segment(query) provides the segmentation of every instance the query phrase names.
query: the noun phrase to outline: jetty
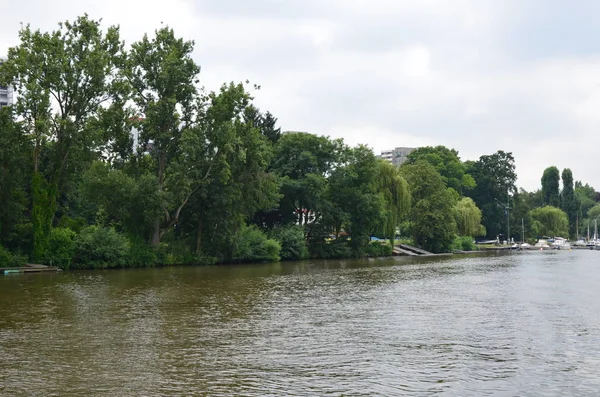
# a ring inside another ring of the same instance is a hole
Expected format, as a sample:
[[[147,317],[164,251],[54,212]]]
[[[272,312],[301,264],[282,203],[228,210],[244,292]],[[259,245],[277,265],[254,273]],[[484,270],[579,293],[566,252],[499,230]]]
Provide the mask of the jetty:
[[[57,272],[62,270],[57,267],[38,264],[25,264],[24,266],[18,267],[14,267],[0,268],[0,272],[4,275],[20,273],[30,273],[53,272]]]
[[[448,255],[452,254],[435,254],[422,249],[410,245],[404,244],[396,244],[393,248],[393,255],[400,256],[417,256],[422,257],[433,256]]]

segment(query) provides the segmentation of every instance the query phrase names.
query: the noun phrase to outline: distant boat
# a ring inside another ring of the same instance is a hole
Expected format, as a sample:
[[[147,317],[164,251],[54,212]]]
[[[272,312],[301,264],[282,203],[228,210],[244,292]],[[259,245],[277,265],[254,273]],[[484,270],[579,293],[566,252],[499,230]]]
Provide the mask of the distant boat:
[[[593,238],[588,241],[587,246],[591,249],[593,249],[600,250],[600,241],[598,238],[597,224],[597,220],[595,220],[595,225]],[[589,224],[588,227],[589,229]]]
[[[537,243],[534,246],[535,249],[543,250],[547,250],[551,248],[546,239],[539,239]]]
[[[522,234],[521,238],[522,242],[519,247],[522,250],[528,250],[532,249],[532,246],[529,244],[525,242],[525,233],[524,224],[524,220],[522,217]]]
[[[570,250],[571,248],[570,244],[567,239],[560,237],[555,237],[553,242],[552,242],[551,246],[553,249],[562,250]]]

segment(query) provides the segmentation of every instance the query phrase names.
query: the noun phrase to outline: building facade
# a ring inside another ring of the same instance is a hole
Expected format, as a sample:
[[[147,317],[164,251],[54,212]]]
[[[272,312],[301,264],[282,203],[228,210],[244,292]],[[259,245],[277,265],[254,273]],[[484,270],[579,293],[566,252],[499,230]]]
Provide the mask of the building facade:
[[[0,85],[0,108],[10,105],[13,103],[13,92],[12,87],[8,86],[4,86]],[[0,66],[3,62],[3,60],[1,57],[0,60]]]
[[[388,161],[397,166],[402,165],[406,161],[408,156],[412,151],[417,148],[400,147],[396,147],[395,149],[382,151],[380,157]]]

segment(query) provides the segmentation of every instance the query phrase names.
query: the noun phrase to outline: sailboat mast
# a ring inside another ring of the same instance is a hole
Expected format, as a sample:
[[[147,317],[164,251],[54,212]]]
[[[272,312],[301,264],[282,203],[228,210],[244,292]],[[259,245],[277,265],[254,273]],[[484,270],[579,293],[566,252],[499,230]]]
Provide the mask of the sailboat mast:
[[[526,242],[525,241],[524,225],[524,220],[522,217],[522,243]]]

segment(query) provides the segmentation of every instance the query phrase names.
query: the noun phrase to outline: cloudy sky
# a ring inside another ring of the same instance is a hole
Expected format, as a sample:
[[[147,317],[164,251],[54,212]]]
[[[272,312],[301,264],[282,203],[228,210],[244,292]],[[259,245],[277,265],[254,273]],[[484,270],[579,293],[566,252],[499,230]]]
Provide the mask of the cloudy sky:
[[[194,57],[202,68],[202,85],[216,90],[222,82],[249,80],[263,87],[255,96],[259,108],[273,112],[284,130],[297,130],[344,138],[348,144],[366,143],[376,151],[401,146],[445,145],[458,150],[462,159],[474,159],[500,149],[514,153],[520,185],[528,190],[538,189],[543,168],[552,165],[571,168],[575,177],[600,189],[600,175],[596,159],[600,142],[600,25],[596,22],[600,11],[600,0],[524,0],[231,0],[96,0],[1,0],[0,55],[18,42],[17,34],[21,21],[43,30],[55,29],[57,21],[72,19],[86,12],[93,18],[121,26],[122,36],[129,44],[164,23],[173,27],[178,35],[196,42]]]

